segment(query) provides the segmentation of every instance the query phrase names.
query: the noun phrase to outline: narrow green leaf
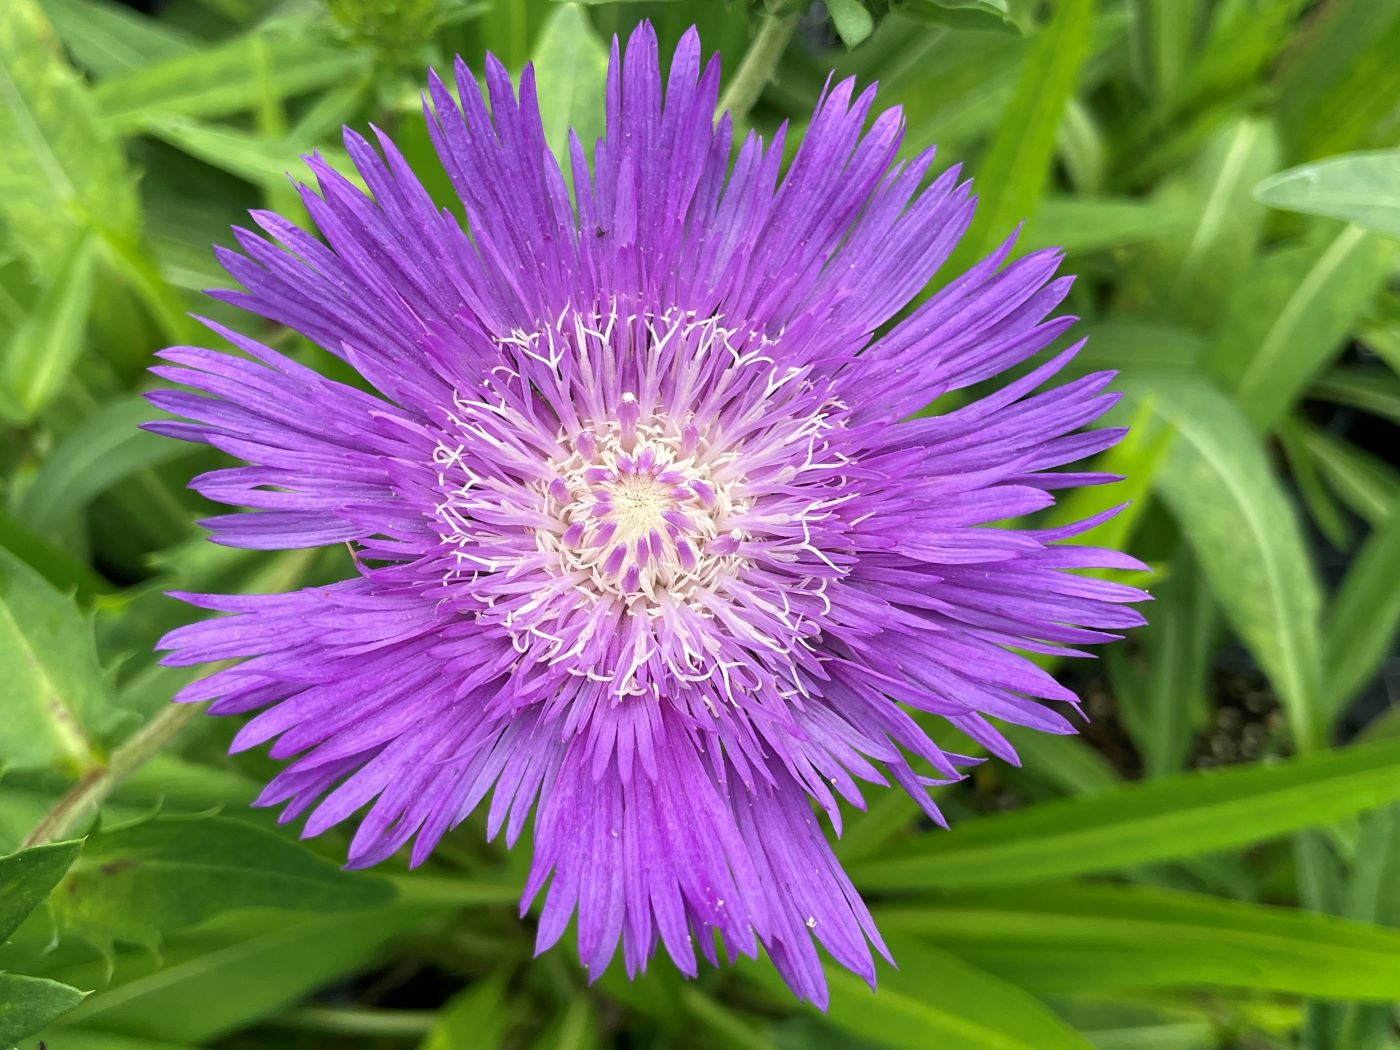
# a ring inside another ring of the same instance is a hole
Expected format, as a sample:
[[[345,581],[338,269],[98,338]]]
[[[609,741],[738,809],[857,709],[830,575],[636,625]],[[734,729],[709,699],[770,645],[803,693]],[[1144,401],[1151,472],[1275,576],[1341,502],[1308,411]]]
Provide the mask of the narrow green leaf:
[[[0,141],[6,144],[5,162],[0,165],[0,224],[9,225],[15,244],[40,274],[51,275],[73,246],[73,232],[99,221],[110,228],[131,232],[137,228],[139,214],[135,188],[118,145],[96,114],[88,90],[66,62],[56,36],[34,0],[7,0],[5,17],[0,19]]]
[[[822,1024],[880,1046],[917,1050],[1090,1050],[1091,1044],[1039,1001],[1020,989],[914,937],[906,935],[889,941],[898,969],[881,971],[875,992],[847,971],[829,967],[827,973],[830,995],[829,1007],[819,1018]],[[784,987],[770,965],[744,966],[743,974],[777,990]]]
[[[64,592],[73,591],[81,601],[112,591],[116,588],[92,569],[85,561],[49,537],[36,532],[0,506],[0,547],[14,555],[37,571],[54,587]]]
[[[1189,229],[1196,216],[1182,201],[1169,199],[1144,201],[1128,198],[1079,197],[1050,197],[1044,200],[1027,240],[1027,247],[1058,246],[1070,255],[1107,250],[1156,239]]]
[[[913,906],[877,910],[876,919],[891,935],[903,932],[922,936],[1034,994],[1085,993],[1100,995],[1122,990],[1170,987],[1233,987],[1347,1000],[1393,1000],[1400,997],[1400,931],[1318,914],[1157,889],[1105,884],[1057,887],[1029,887],[1017,893],[968,892]]]
[[[1296,513],[1256,437],[1236,404],[1205,382],[1164,378],[1132,386],[1150,395],[1158,413],[1177,430],[1176,440],[1158,476],[1158,488],[1171,509],[1227,620],[1270,677],[1287,709],[1298,748],[1305,749],[1325,744],[1325,726],[1320,714],[1320,590]]]
[[[274,1014],[319,988],[367,966],[385,945],[432,914],[423,908],[390,905],[375,909],[316,917],[267,920],[253,933],[215,929],[207,933],[174,936],[165,942],[161,961],[130,977],[119,976],[119,982],[93,995],[64,1020],[65,1024],[158,1040],[204,1046],[220,1035]],[[57,1050],[65,1044],[56,1039],[67,1029],[57,1027],[49,1031],[51,1045]],[[58,975],[80,980],[79,973]]]
[[[1353,407],[1400,424],[1400,376],[1378,368],[1337,368],[1326,374],[1309,388],[1309,397]]]
[[[146,128],[150,133],[181,150],[213,166],[264,187],[285,185],[289,173],[301,177],[309,174],[299,157],[310,148],[310,144],[297,145],[287,140],[268,138],[231,127],[206,123],[177,116],[152,116]],[[317,148],[325,160],[353,182],[364,187],[344,148],[336,146],[322,146]]]
[[[18,1041],[35,1033],[83,1001],[85,993],[64,984],[50,980],[0,972],[0,1046],[13,1047]]]
[[[93,92],[105,121],[127,133],[147,128],[152,122],[171,115],[191,117],[212,117],[253,110],[264,97],[268,86],[259,79],[256,49],[261,45],[253,33],[213,48],[177,56],[102,82]],[[298,33],[288,24],[278,35],[266,34],[269,67],[273,70],[271,89],[280,100],[347,80],[363,67],[364,56],[318,44],[304,25]]]
[[[609,50],[593,29],[587,15],[577,3],[567,3],[552,12],[536,43],[532,58],[536,71],[540,112],[547,144],[557,157],[564,159],[561,167],[569,178],[568,151],[568,133],[572,127],[586,150],[591,154],[592,145],[603,133],[604,118],[603,103],[609,57]]]
[[[4,943],[25,918],[49,895],[80,854],[83,843],[71,841],[31,847],[0,858],[0,944]]]
[[[1212,328],[1223,310],[1229,291],[1248,270],[1262,232],[1267,211],[1250,196],[1257,181],[1276,171],[1279,161],[1278,137],[1272,121],[1247,116],[1228,123],[1209,139],[1184,179],[1182,201],[1197,218],[1189,235],[1172,241],[1167,248],[1175,270],[1168,275],[1166,293],[1167,315],[1186,317],[1203,328]]]
[[[1388,519],[1394,511],[1394,493],[1400,490],[1400,473],[1384,461],[1311,425],[1296,421],[1292,425],[1296,427],[1301,440],[1313,456],[1319,469],[1345,503],[1360,517],[1375,528]]]
[[[1207,361],[1237,399],[1256,428],[1266,430],[1273,428],[1335,356],[1363,310],[1384,281],[1397,252],[1395,241],[1350,225],[1326,243],[1269,255],[1239,282]]]
[[[1175,95],[1190,62],[1199,8],[1199,0],[1145,0],[1143,21],[1147,39],[1146,50],[1150,57],[1150,69],[1158,94],[1167,97]]]
[[[100,78],[131,72],[157,62],[194,52],[199,42],[163,22],[109,0],[42,0],[43,7],[59,36],[78,63]]]
[[[7,385],[29,421],[61,391],[84,348],[85,329],[93,294],[97,241],[89,232],[77,233],[74,245],[57,265],[55,279],[47,285],[36,309],[14,335],[5,350],[5,374]]]
[[[79,935],[106,951],[116,941],[155,945],[160,935],[235,909],[258,907],[317,912],[364,908],[383,903],[394,892],[386,881],[364,874],[348,873],[289,838],[231,819],[168,816],[125,827],[96,832],[88,839],[82,858],[71,868],[53,905],[61,933]]]
[[[1400,505],[1400,495],[1396,496],[1390,516],[1371,533],[1351,564],[1327,615],[1324,654],[1327,707],[1333,719],[1342,713],[1346,704],[1374,676],[1393,645],[1400,622]]]
[[[1341,219],[1367,229],[1400,238],[1400,149],[1338,156],[1293,168],[1261,181],[1254,189],[1254,198],[1273,208]]]
[[[852,877],[860,887],[871,890],[923,890],[985,885],[1016,885],[1094,872],[1116,871],[1249,845],[1329,822],[1400,799],[1400,741],[1385,741],[1263,765],[1239,766],[1217,771],[1180,773],[1079,798],[1052,801],[958,825],[946,833],[925,836],[896,855],[852,865]]]
[[[1288,420],[1278,430],[1278,441],[1288,461],[1289,472],[1312,521],[1334,549],[1343,550],[1350,546],[1351,526],[1339,502],[1323,480],[1314,455],[1301,439],[1297,428]]]
[[[958,272],[1000,243],[1018,223],[1034,218],[1049,176],[1055,145],[1056,130],[1076,86],[1081,67],[1090,54],[1095,0],[1059,0],[1052,20],[1034,39],[1018,77],[1014,92],[997,125],[986,154],[974,174],[980,201],[976,217],[948,272]]]
[[[116,484],[159,465],[192,454],[195,449],[138,429],[140,424],[161,415],[140,397],[131,396],[110,402],[97,410],[49,454],[24,496],[19,512],[30,528],[43,534],[69,524],[92,500]]]
[[[91,734],[106,731],[118,717],[97,660],[90,627],[67,598],[55,591],[40,575],[6,551],[0,550],[0,679],[6,683],[5,717],[0,720],[0,768],[19,769],[63,768],[73,774],[89,770],[100,762]]]

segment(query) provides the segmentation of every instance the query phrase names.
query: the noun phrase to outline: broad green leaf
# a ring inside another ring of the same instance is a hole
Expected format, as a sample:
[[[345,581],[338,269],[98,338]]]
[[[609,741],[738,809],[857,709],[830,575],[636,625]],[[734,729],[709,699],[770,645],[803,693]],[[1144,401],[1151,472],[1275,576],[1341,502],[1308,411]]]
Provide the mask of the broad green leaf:
[[[826,971],[831,1001],[820,1022],[877,1046],[919,1050],[1090,1050],[1091,1044],[1039,1001],[1020,989],[907,934],[889,941],[898,969],[882,969],[875,992],[854,975],[833,966]],[[744,967],[740,972],[777,990],[783,985],[767,963]]]
[[[1400,621],[1400,504],[1400,492],[1396,493],[1390,517],[1375,528],[1355,557],[1327,614],[1324,637],[1324,664],[1328,711],[1334,718],[1341,714],[1347,702],[1374,676],[1393,646]]]
[[[894,855],[851,865],[853,880],[868,890],[924,890],[986,885],[1016,885],[1094,872],[1121,871],[1144,865],[1242,847],[1329,822],[1400,799],[1400,741],[1385,741],[1273,763],[1170,775],[1079,798],[1046,802],[956,825],[950,832],[923,836]]]
[[[261,907],[313,912],[363,908],[383,903],[393,892],[385,881],[366,874],[347,873],[287,837],[227,818],[169,816],[110,830],[98,831],[89,837],[82,857],[71,869],[54,901],[54,912],[61,932],[80,935],[105,951],[116,941],[155,945],[162,934],[235,909]]]
[[[59,768],[74,774],[89,770],[101,762],[93,736],[107,731],[121,713],[114,707],[94,649],[90,624],[81,617],[71,602],[28,566],[6,551],[0,549],[0,679],[6,683],[5,716],[0,721],[0,767],[14,770]]]
[[[1028,887],[1016,893],[973,891],[915,905],[877,909],[876,920],[891,935],[905,933],[918,935],[1036,994],[1077,993],[1104,994],[1122,990],[1173,987],[1230,987],[1348,1000],[1392,1000],[1400,996],[1400,931],[1325,915],[1157,889],[1102,884],[1058,887]]]
[[[562,4],[551,14],[538,39],[531,59],[535,67],[540,113],[547,144],[558,158],[567,178],[571,177],[568,162],[568,132],[573,129],[590,156],[593,143],[603,134],[604,116],[603,104],[609,58],[608,48],[594,31],[585,12],[575,3]]]
[[[216,117],[254,109],[264,97],[267,86],[259,75],[258,48],[267,49],[267,63],[273,71],[271,87],[279,100],[344,81],[360,70],[366,60],[359,54],[330,48],[314,40],[306,25],[297,32],[291,24],[278,34],[267,33],[262,40],[251,34],[210,49],[177,56],[102,82],[93,93],[106,122],[126,132],[141,131],[153,122],[169,116]]]
[[[82,848],[81,842],[72,841],[34,846],[0,858],[0,943],[4,942],[20,924],[49,894],[78,857]]]
[[[5,160],[0,165],[0,226],[8,226],[14,242],[40,274],[51,275],[72,248],[74,232],[94,224],[132,235],[140,220],[135,189],[119,147],[106,125],[99,121],[87,89],[66,62],[53,31],[34,0],[7,0],[5,14],[0,20],[0,142],[5,142]]]
[[[1157,477],[1157,488],[1170,507],[1227,620],[1269,676],[1287,708],[1298,748],[1305,749],[1325,744],[1325,726],[1320,714],[1320,590],[1297,516],[1256,437],[1236,405],[1207,383],[1163,378],[1132,388],[1148,395],[1159,414],[1175,428],[1177,437]]]
[[[85,993],[67,985],[45,979],[0,972],[0,1046],[10,1047],[16,1045],[18,1041],[35,1033],[83,1001]]]
[[[1057,127],[1077,84],[1081,67],[1090,55],[1095,0],[1059,0],[1049,25],[1035,37],[1018,76],[1015,91],[1005,109],[986,153],[974,174],[980,201],[976,216],[953,261],[950,273],[965,267],[1000,243],[1018,223],[1034,218],[1050,173]]]
[[[376,909],[304,919],[300,917],[263,920],[250,931],[248,922],[221,921],[212,929],[167,939],[159,961],[146,952],[123,955],[116,982],[93,995],[62,1022],[83,1028],[201,1046],[226,1033],[276,1013],[314,990],[370,965],[386,944],[435,913],[430,909],[389,905]],[[76,982],[101,980],[101,967],[89,965],[56,976]],[[65,1045],[59,1040],[66,1028],[55,1027],[46,1032],[55,1050]]]
[[[139,425],[161,415],[143,399],[133,395],[109,402],[91,415],[50,453],[21,502],[21,515],[30,528],[42,533],[59,529],[81,512],[92,500],[115,485],[159,465],[193,454],[194,448],[139,429]],[[172,511],[185,516],[177,505]]]
[[[420,1050],[453,1050],[468,1046],[482,1050],[494,1050],[502,1045],[512,1025],[512,1012],[504,989],[511,973],[504,968],[484,979],[473,982],[444,1006],[433,1029],[420,1044]]]
[[[834,28],[844,44],[849,48],[854,48],[868,38],[874,29],[874,21],[869,11],[860,0],[827,0],[826,7]]]
[[[1272,429],[1335,356],[1361,313],[1388,274],[1398,249],[1393,239],[1349,225],[1328,242],[1271,254],[1243,277],[1232,296],[1208,359],[1210,367],[1237,399],[1256,429]]]
[[[96,239],[87,231],[79,231],[73,246],[56,266],[55,279],[48,284],[35,310],[14,335],[5,349],[5,382],[26,417],[30,420],[59,393],[84,349],[85,328],[93,294],[93,280],[97,249]]]
[[[42,5],[59,36],[76,61],[100,78],[133,71],[154,63],[194,52],[198,42],[159,20],[110,0],[42,0]]]
[[[1341,219],[1367,229],[1400,238],[1400,150],[1387,150],[1334,157],[1293,168],[1261,181],[1254,189],[1254,198],[1273,208]]]

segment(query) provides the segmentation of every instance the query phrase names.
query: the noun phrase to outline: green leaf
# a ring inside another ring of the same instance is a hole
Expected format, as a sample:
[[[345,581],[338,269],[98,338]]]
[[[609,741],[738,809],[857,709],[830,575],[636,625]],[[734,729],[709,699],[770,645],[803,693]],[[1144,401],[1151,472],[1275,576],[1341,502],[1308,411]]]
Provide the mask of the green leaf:
[[[1225,125],[1207,142],[1184,179],[1182,191],[1197,219],[1189,235],[1171,242],[1168,249],[1173,271],[1167,279],[1168,316],[1188,318],[1205,329],[1215,325],[1240,274],[1247,273],[1262,233],[1267,211],[1250,196],[1256,183],[1277,169],[1279,158],[1278,136],[1272,121],[1248,116]]]
[[[1169,98],[1175,94],[1191,61],[1200,9],[1199,0],[1145,0],[1141,22],[1146,41],[1145,51],[1149,57],[1151,77],[1158,95]]]
[[[1030,26],[1032,5],[1023,0],[901,0],[896,9],[903,15],[930,25],[967,30],[1014,29],[1024,32]]]
[[[1018,223],[1034,218],[1048,180],[1054,153],[1057,127],[1076,88],[1081,66],[1089,58],[1094,16],[1095,0],[1059,0],[1052,20],[1034,40],[1019,73],[1016,88],[996,128],[987,152],[974,173],[979,202],[976,216],[948,271],[958,272],[999,244]]]
[[[94,649],[91,627],[69,600],[52,588],[42,577],[8,552],[0,549],[0,679],[6,683],[5,717],[0,720],[0,769],[64,769],[74,774],[89,770],[100,762],[92,736],[107,731],[121,714],[114,707]]]
[[[1156,239],[1188,229],[1196,217],[1181,201],[1168,199],[1145,201],[1128,198],[1048,197],[1042,204],[1035,223],[1028,236],[1027,248],[1058,246],[1070,255],[1107,250]]]
[[[118,941],[155,946],[161,933],[177,930],[233,909],[262,907],[315,912],[363,908],[383,903],[394,892],[387,882],[366,874],[345,872],[293,840],[232,819],[170,816],[90,835],[81,859],[71,869],[54,901],[54,912],[61,932],[80,935],[105,951]]]
[[[15,1046],[19,1040],[35,1033],[82,1002],[86,993],[61,983],[50,980],[0,972],[0,1046]]]
[[[1309,397],[1338,404],[1351,406],[1400,424],[1400,376],[1378,368],[1338,368],[1323,376],[1309,388]]]
[[[1273,428],[1335,356],[1360,315],[1386,277],[1397,250],[1394,240],[1350,225],[1324,244],[1275,253],[1262,260],[1240,280],[1207,360],[1259,430]]]
[[[88,998],[63,1023],[149,1039],[204,1046],[218,1036],[274,1014],[320,987],[366,967],[391,940],[424,921],[434,911],[394,904],[371,910],[305,919],[294,917],[263,921],[248,932],[248,922],[222,922],[210,931],[168,939],[159,962],[146,953],[122,959],[130,966],[144,965],[144,972],[127,975],[124,967],[118,967],[118,982]],[[57,1039],[67,1029],[55,1028],[48,1033],[55,1050],[65,1045]],[[78,980],[95,969],[89,966],[66,977]]]
[[[73,591],[83,600],[115,590],[114,586],[90,568],[85,561],[63,546],[49,538],[36,532],[0,507],[0,547],[8,551],[37,571],[55,587],[62,591]]]
[[[80,231],[73,246],[57,265],[55,279],[47,285],[37,307],[15,334],[5,349],[5,380],[26,420],[30,420],[60,392],[83,351],[87,317],[92,303],[97,241],[88,231]]]
[[[1341,219],[1367,229],[1400,238],[1400,149],[1338,156],[1293,168],[1261,181],[1254,189],[1254,198],[1273,208]]]
[[[198,42],[161,21],[107,0],[42,0],[43,7],[59,36],[77,62],[101,78],[133,71],[154,63],[194,52]]]
[[[1094,872],[1121,871],[1148,864],[1242,847],[1329,822],[1400,799],[1400,741],[1384,741],[1263,765],[1239,766],[1216,771],[1180,773],[1079,798],[1047,802],[961,824],[949,832],[924,836],[892,856],[851,865],[855,883],[867,890],[924,890],[986,885],[1015,885]]]
[[[882,971],[875,992],[852,974],[834,967],[827,969],[830,1003],[820,1022],[853,1036],[892,1048],[955,1050],[1090,1050],[1091,1044],[1048,1008],[1017,987],[980,970],[953,955],[907,935],[889,941],[898,969]],[[766,965],[745,966],[741,972],[777,990],[783,987],[774,970]]]
[[[44,533],[61,529],[103,492],[157,466],[193,454],[196,449],[139,429],[140,424],[162,415],[141,398],[133,395],[110,402],[98,409],[48,455],[21,503],[21,516],[31,529]],[[188,517],[177,504],[164,508],[184,521]],[[160,485],[148,474],[147,483]]]
[[[1370,535],[1347,570],[1340,589],[1329,610],[1326,622],[1324,655],[1327,707],[1334,719],[1376,673],[1392,648],[1400,621],[1400,544],[1400,493],[1396,494],[1392,513]]]
[[[7,940],[24,919],[48,896],[80,854],[83,845],[79,840],[31,847],[0,858],[0,944]]]
[[[1319,468],[1342,500],[1360,517],[1374,527],[1387,520],[1394,511],[1394,493],[1400,490],[1400,472],[1384,461],[1312,425],[1295,420],[1292,424]]]
[[[503,1044],[512,1023],[509,1001],[505,994],[505,987],[510,975],[510,969],[501,969],[487,978],[473,982],[444,1006],[433,1029],[420,1044],[420,1050],[453,1050],[468,1046],[482,1050],[493,1050]]]
[[[834,28],[844,44],[849,48],[854,48],[868,38],[874,29],[874,21],[869,11],[860,0],[827,0],[826,7]]]
[[[299,157],[311,144],[298,145],[283,139],[271,139],[227,126],[205,123],[177,116],[152,116],[148,122],[147,131],[184,152],[213,166],[264,187],[285,186],[289,172],[300,177],[308,173]],[[322,146],[317,148],[324,159],[362,189],[363,183],[344,148],[335,146]]]
[[[7,0],[5,16],[0,22],[0,141],[6,144],[5,162],[0,165],[0,223],[9,226],[14,242],[40,273],[51,276],[72,248],[74,230],[97,224],[132,235],[138,226],[139,214],[135,189],[119,147],[106,125],[99,121],[87,89],[65,61],[59,43],[34,0]]]
[[[540,114],[547,144],[561,163],[566,179],[571,177],[568,162],[568,132],[573,128],[587,152],[591,153],[592,144],[602,136],[604,125],[603,103],[610,52],[593,29],[586,13],[576,3],[568,3],[552,12],[537,41],[531,58],[536,70]]]
[[[347,80],[363,67],[364,56],[327,47],[313,40],[305,25],[285,25],[281,33],[249,34],[219,46],[181,55],[102,82],[93,93],[106,121],[125,132],[138,131],[169,115],[211,117],[252,110],[271,93],[278,101]],[[265,67],[260,64],[259,50],[266,47]],[[271,69],[270,79],[260,75],[261,68]]]
[[[1268,675],[1287,708],[1298,748],[1305,749],[1325,744],[1325,724],[1320,715],[1320,590],[1296,513],[1270,465],[1261,444],[1235,404],[1208,383],[1164,378],[1130,386],[1147,391],[1160,415],[1176,429],[1177,438],[1157,478],[1158,489],[1170,507],[1227,620]]]
[[[1105,884],[1057,887],[1029,887],[1016,893],[968,892],[913,906],[877,910],[876,919],[889,934],[914,933],[1036,994],[1085,993],[1100,995],[1127,989],[1218,986],[1352,1000],[1393,1000],[1400,996],[1400,932],[1319,914],[1156,889]]]

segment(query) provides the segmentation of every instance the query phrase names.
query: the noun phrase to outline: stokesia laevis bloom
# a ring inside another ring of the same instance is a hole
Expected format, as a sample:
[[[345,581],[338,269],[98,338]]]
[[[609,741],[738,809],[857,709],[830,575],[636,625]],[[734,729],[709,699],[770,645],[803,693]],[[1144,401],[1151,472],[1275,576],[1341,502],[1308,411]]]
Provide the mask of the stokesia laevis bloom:
[[[702,955],[768,953],[796,994],[823,1004],[826,992],[815,943],[872,983],[880,934],[824,838],[817,810],[840,831],[839,799],[861,807],[859,784],[898,784],[938,821],[927,791],[972,761],[936,747],[907,709],[942,717],[1001,759],[1015,760],[993,720],[1067,734],[1072,725],[1043,699],[1074,707],[1075,697],[1016,651],[1065,654],[1138,623],[1137,590],[1065,570],[1141,567],[1123,554],[1064,543],[1093,523],[1052,530],[985,526],[1047,508],[1054,490],[1108,479],[1053,470],[1111,446],[1118,430],[1082,430],[1114,402],[1101,373],[1036,392],[1070,360],[1074,347],[953,412],[910,420],[923,405],[1025,362],[1067,330],[1072,318],[1051,316],[1070,288],[1050,250],[1009,262],[1010,242],[899,319],[968,227],[974,201],[955,167],[926,182],[933,150],[896,164],[903,119],[845,81],[825,92],[785,175],[782,144],[748,136],[731,159],[731,122],[714,119],[719,72],[691,31],[679,44],[663,86],[654,31],[644,24],[610,63],[604,137],[591,153],[570,142],[571,191],[545,143],[528,66],[515,93],[505,68],[488,57],[483,89],[460,60],[455,69],[460,102],[433,76],[425,112],[433,142],[466,212],[466,226],[436,207],[388,138],[344,137],[368,194],[313,156],[317,188],[301,196],[324,241],[265,211],[220,260],[244,289],[215,296],[303,334],[356,368],[378,395],[332,381],[240,333],[210,324],[241,353],[173,347],[156,373],[195,392],[160,390],[150,400],[187,421],[151,423],[156,432],[209,444],[250,464],[207,473],[191,484],[210,499],[255,510],[210,519],[214,542],[264,550],[352,544],[346,581],[281,595],[180,595],[222,616],[175,630],[161,643],[176,666],[242,658],[181,692],[219,715],[248,715],[234,749],[267,743],[286,766],[259,797],[315,835],[365,809],[348,852],[352,866],[374,865],[409,844],[414,864],[482,802],[489,834],[513,843],[536,814],[526,904],[546,885],[537,946],[553,945],[576,913],[579,958],[596,977],[621,945],[629,974],[644,967],[660,942],[687,975]]]

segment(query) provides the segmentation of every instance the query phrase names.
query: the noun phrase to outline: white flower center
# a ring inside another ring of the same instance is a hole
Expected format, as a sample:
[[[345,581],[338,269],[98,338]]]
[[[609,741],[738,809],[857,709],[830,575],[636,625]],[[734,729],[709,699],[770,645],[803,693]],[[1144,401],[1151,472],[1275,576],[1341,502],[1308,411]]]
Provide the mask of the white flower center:
[[[665,420],[638,421],[635,399],[626,394],[616,420],[561,438],[566,454],[552,464],[557,476],[543,490],[545,516],[557,526],[538,530],[540,547],[556,556],[560,572],[585,574],[600,592],[655,601],[661,592],[683,599],[695,586],[708,586],[737,564],[744,536],[729,521],[742,510],[730,496],[725,468],[733,458],[705,448],[698,430],[690,423],[677,426]]]

